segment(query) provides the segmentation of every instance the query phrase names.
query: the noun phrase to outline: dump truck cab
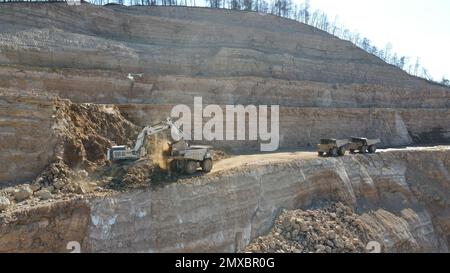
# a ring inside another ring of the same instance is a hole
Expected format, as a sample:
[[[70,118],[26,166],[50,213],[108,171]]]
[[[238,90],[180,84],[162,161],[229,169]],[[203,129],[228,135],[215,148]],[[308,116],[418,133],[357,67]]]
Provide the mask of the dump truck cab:
[[[347,150],[347,146],[349,142],[348,140],[344,140],[325,138],[326,139],[321,139],[319,144],[317,144],[317,151],[319,156],[329,155],[330,156],[341,156],[345,155],[345,151]]]
[[[349,141],[349,149],[351,153],[355,153],[355,151],[357,151],[362,154],[367,152],[371,153],[375,153],[377,148],[376,147],[377,144],[381,142],[380,139],[370,139],[359,137],[351,137]]]

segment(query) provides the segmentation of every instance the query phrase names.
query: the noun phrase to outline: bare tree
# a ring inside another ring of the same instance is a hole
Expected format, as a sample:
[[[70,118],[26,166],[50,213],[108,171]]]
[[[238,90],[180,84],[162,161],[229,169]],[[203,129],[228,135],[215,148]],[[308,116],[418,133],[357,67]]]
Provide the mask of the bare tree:
[[[408,61],[408,59],[404,56],[400,57],[400,58],[397,65],[399,68],[404,70],[405,66]]]
[[[303,23],[309,24],[310,16],[310,4],[309,0],[306,0],[304,4],[304,8],[303,12],[305,17],[305,22]]]
[[[392,49],[392,45],[391,43],[387,43],[384,49],[384,56],[381,57],[386,61],[388,61],[390,58],[391,51]]]
[[[420,60],[417,56],[416,61],[414,65],[413,75],[418,76],[419,71],[420,67]]]
[[[331,23],[330,29],[330,33],[334,35],[336,35],[337,34],[338,26],[337,27],[338,21],[338,16],[335,16],[335,18],[333,22],[334,23]]]
[[[370,53],[371,49],[372,49],[371,42],[368,38],[363,38],[362,45],[361,45],[364,50]]]
[[[238,0],[230,0],[230,9],[240,9],[240,1]]]
[[[424,78],[430,81],[433,81],[433,79],[426,68],[422,67],[421,66],[421,71],[422,69],[420,77]]]
[[[259,3],[258,11],[260,12],[267,13],[269,12],[269,5],[267,1],[265,0],[260,0]]]
[[[220,8],[221,0],[208,0],[209,4],[210,7],[213,8]]]
[[[252,10],[253,6],[253,0],[243,0],[243,9],[246,10]]]
[[[390,59],[389,63],[393,65],[398,67],[398,63],[399,61],[397,53],[394,53]]]

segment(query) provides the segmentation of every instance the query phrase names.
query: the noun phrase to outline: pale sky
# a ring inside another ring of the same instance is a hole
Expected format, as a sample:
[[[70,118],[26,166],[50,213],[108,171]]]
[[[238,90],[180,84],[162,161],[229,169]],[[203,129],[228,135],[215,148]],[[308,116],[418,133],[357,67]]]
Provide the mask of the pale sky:
[[[393,51],[401,55],[409,56],[414,64],[415,57],[419,57],[423,66],[427,69],[434,80],[440,81],[443,76],[450,79],[450,0],[444,0],[352,0],[310,0],[311,10],[319,9],[327,13],[331,22],[337,14],[339,20],[350,30],[358,32],[369,39],[379,48],[383,48],[390,41],[393,46]],[[301,4],[304,0],[292,0],[297,4]]]

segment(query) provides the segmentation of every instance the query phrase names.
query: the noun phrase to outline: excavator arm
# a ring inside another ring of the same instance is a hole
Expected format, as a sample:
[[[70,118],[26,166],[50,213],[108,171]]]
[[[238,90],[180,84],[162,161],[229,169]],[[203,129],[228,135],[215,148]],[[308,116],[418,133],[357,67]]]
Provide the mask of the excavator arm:
[[[134,152],[138,153],[144,144],[145,142],[146,136],[148,136],[153,135],[168,129],[170,128],[170,126],[166,124],[156,124],[158,125],[150,126],[146,126],[139,134],[136,140],[134,148]]]
[[[142,129],[137,138],[133,150],[125,146],[115,146],[110,149],[107,154],[108,160],[138,159],[141,154],[141,150],[144,145],[147,136],[150,136],[161,132],[166,130],[171,129],[173,134],[179,139],[185,139],[185,133],[179,129],[169,117],[167,120],[151,126],[147,126]]]
[[[173,133],[177,136],[178,140],[186,138],[184,132],[179,129],[172,121],[169,117],[167,120],[151,126],[147,126],[140,132],[138,136],[133,150],[137,153],[139,152],[145,142],[145,140],[146,136],[150,136],[161,132],[166,130],[171,129]]]

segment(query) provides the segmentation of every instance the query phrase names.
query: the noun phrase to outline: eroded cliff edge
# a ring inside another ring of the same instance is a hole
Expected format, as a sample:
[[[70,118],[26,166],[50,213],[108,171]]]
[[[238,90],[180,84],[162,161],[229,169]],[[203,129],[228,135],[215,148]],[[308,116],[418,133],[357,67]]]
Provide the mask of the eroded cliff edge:
[[[253,156],[252,159],[232,158],[224,160],[242,161],[241,167],[221,168],[208,175],[186,179],[151,190],[138,190],[101,197],[59,202],[32,209],[26,214],[19,214],[7,221],[3,220],[0,230],[0,251],[65,251],[66,242],[74,240],[81,242],[83,251],[107,252],[153,252],[218,251],[231,252],[243,250],[252,239],[269,231],[275,218],[282,209],[307,208],[318,206],[325,201],[341,201],[353,207],[371,227],[385,251],[430,251],[437,252],[448,251],[450,228],[449,222],[450,170],[450,148],[442,147],[385,151],[372,155],[346,156],[342,158],[316,158],[300,153],[287,153],[270,156],[264,155]],[[66,212],[77,208],[76,213],[61,214],[61,205]],[[68,228],[63,223],[76,223]]]

